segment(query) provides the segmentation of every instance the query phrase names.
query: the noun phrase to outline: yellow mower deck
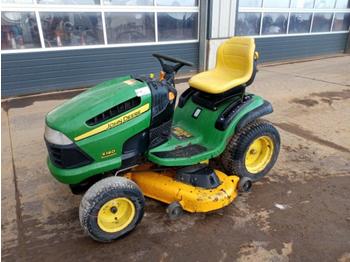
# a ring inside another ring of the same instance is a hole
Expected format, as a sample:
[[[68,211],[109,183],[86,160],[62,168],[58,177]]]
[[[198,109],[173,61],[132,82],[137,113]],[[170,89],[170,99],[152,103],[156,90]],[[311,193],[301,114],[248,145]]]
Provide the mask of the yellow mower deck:
[[[144,195],[153,199],[155,199],[165,203],[179,202],[183,209],[189,212],[208,212],[222,208],[230,204],[237,196],[237,186],[240,178],[236,176],[228,176],[222,172],[214,170],[222,183],[216,188],[212,189],[205,189],[180,182],[174,179],[175,171],[170,170],[170,169],[165,172],[158,172],[150,170],[143,171],[140,167],[125,175],[124,176],[134,181],[141,189]]]

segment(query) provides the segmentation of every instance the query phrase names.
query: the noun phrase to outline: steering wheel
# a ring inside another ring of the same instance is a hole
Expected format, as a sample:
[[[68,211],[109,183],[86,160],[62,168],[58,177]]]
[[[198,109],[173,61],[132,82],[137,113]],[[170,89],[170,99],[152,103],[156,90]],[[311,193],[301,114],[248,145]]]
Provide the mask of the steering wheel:
[[[176,58],[169,56],[156,53],[154,53],[153,56],[158,59],[161,65],[162,69],[166,74],[170,74],[177,73],[181,67],[182,68],[184,66],[188,66],[193,67],[194,65],[194,64],[188,61]],[[175,63],[175,65],[171,65],[164,62],[166,61],[170,61],[169,62]]]

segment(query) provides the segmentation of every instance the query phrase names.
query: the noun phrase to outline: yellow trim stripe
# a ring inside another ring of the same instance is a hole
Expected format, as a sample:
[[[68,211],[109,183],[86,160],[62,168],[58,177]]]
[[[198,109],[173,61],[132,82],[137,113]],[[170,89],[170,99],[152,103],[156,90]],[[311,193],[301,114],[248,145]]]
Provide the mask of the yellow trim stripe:
[[[100,126],[94,129],[76,137],[75,137],[74,141],[78,141],[86,138],[97,134],[108,130],[114,128],[131,120],[135,118],[149,110],[150,106],[150,104],[148,103],[144,105],[120,117]]]

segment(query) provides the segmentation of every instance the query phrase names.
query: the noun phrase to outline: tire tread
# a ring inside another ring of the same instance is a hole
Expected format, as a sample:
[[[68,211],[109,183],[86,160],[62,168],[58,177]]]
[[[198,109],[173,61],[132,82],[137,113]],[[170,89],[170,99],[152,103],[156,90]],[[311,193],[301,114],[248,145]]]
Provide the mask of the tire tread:
[[[246,170],[242,159],[245,154],[247,147],[242,146],[243,142],[249,141],[254,139],[257,134],[263,134],[267,132],[274,135],[275,149],[272,161],[272,166],[268,168],[261,172],[265,173],[261,177],[267,173],[272,167],[277,158],[279,152],[280,142],[280,138],[277,130],[271,123],[266,120],[262,119],[257,119],[247,124],[247,125],[242,128],[232,137],[227,146],[225,150],[219,157],[217,162],[222,170],[228,174],[235,174],[241,177],[247,176],[248,171],[244,172],[243,170]],[[254,180],[258,180],[255,177],[250,177]]]
[[[91,217],[91,213],[99,203],[101,197],[109,192],[116,191],[123,193],[126,195],[131,193],[135,195],[137,200],[140,207],[143,207],[139,211],[138,219],[134,223],[133,228],[127,231],[130,231],[139,223],[143,216],[144,198],[137,184],[130,180],[126,178],[122,177],[116,177],[114,176],[105,178],[99,181],[89,188],[89,189],[82,198],[79,209],[79,219],[84,232],[94,239],[101,242],[108,242],[114,239],[102,239],[96,236],[91,230],[89,223],[89,218]]]

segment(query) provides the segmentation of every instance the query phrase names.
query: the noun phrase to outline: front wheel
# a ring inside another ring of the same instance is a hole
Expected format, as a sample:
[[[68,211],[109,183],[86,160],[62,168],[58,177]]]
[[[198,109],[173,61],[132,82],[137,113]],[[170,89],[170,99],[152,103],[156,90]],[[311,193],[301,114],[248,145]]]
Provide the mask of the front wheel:
[[[227,174],[235,174],[241,177],[247,177],[254,181],[258,180],[268,173],[275,163],[279,154],[280,144],[280,137],[276,128],[270,123],[264,120],[259,119],[250,123],[233,136],[229,142],[225,150],[219,158],[219,162]]]
[[[109,177],[99,181],[89,188],[81,201],[79,212],[80,223],[86,233],[91,236],[94,240],[102,242],[109,242],[118,238],[132,231],[141,220],[144,212],[144,198],[142,193],[136,184],[132,181],[123,177]]]

